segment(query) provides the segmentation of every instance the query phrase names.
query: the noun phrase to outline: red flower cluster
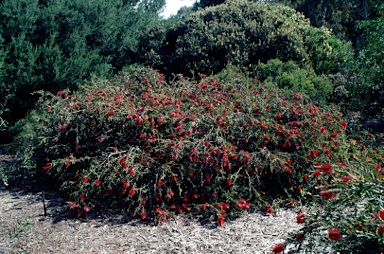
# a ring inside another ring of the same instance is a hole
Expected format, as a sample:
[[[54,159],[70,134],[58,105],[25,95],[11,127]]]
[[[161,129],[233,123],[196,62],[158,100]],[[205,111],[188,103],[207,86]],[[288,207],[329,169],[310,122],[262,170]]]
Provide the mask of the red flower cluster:
[[[302,213],[300,213],[300,214],[296,216],[296,221],[299,223],[303,223],[305,218],[305,215]]]
[[[243,209],[248,209],[250,208],[250,204],[246,202],[246,200],[244,199],[242,199],[237,202],[236,203],[237,206]]]
[[[320,194],[323,198],[328,199],[333,199],[336,195],[333,193],[329,191],[321,191]]]
[[[377,233],[381,236],[384,236],[384,225],[379,225],[377,229]]]
[[[272,248],[272,251],[276,254],[278,254],[284,252],[285,248],[284,250],[284,245],[281,243],[280,243],[276,245]]]
[[[342,239],[342,237],[340,229],[336,228],[333,228],[328,230],[328,235],[330,240],[337,241]]]

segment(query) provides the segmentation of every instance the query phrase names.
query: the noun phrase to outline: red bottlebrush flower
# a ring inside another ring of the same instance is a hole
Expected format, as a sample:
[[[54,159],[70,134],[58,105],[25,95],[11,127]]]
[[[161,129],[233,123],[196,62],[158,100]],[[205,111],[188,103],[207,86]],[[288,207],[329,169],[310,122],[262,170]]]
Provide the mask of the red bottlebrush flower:
[[[273,210],[270,206],[271,205],[265,205],[265,210],[266,208],[267,213],[272,214],[273,214],[274,211]]]
[[[300,213],[300,214],[296,216],[296,221],[299,223],[303,223],[305,218],[305,215],[302,213]]]
[[[232,180],[228,179],[227,179],[225,183],[227,185],[225,186],[229,186],[228,187],[232,185]]]
[[[163,119],[161,118],[159,118],[155,121],[157,121],[157,123],[159,126],[163,124]]]
[[[346,183],[350,181],[351,179],[352,178],[348,176],[344,176],[340,179],[342,179],[342,181]]]
[[[82,179],[83,183],[88,183],[89,179],[89,178],[84,176]]]
[[[332,172],[332,167],[333,169],[332,165],[328,164],[322,164],[321,166],[321,170],[322,169],[324,173],[328,173],[331,174]]]
[[[48,172],[51,167],[51,163],[47,162],[45,166],[43,168],[44,171],[47,172]]]
[[[146,199],[142,199],[141,202],[142,205],[146,205],[147,201]]]
[[[303,187],[302,186],[298,186],[297,189],[300,194],[303,190]]]
[[[68,167],[72,164],[71,163],[70,161],[66,161],[65,163],[66,167]]]
[[[101,143],[103,142],[103,136],[101,135],[97,137],[98,142]]]
[[[342,238],[342,237],[340,229],[334,228],[328,230],[329,239],[335,241],[341,240]]]
[[[229,157],[227,155],[223,155],[222,160],[222,162],[224,166],[228,164]]]
[[[162,186],[164,182],[161,180],[160,180],[156,182],[156,186],[159,187],[161,187]]]
[[[219,217],[218,220],[218,224],[219,226],[223,226],[225,221],[225,217]]]
[[[223,203],[223,209],[225,210],[229,210],[230,209],[230,205],[225,203],[224,205]]]
[[[338,133],[332,133],[331,136],[333,138],[337,138],[338,137]]]
[[[321,176],[322,174],[323,173],[319,170],[314,170],[313,175],[317,177]]]
[[[121,165],[123,169],[126,169],[128,166],[124,161],[120,163],[122,164]]]
[[[319,151],[315,150],[312,150],[310,153],[312,157],[317,157],[319,155]]]
[[[377,229],[377,233],[382,236],[383,234],[384,236],[384,226],[383,225],[379,225]]]
[[[169,196],[172,197],[174,196],[174,192],[171,188],[168,192]]]
[[[280,243],[280,244],[275,245],[272,249],[272,251],[276,254],[284,252],[285,249],[284,248],[283,244]]]
[[[182,198],[185,203],[189,203],[190,202],[190,198],[186,195],[185,194]]]
[[[196,172],[197,171],[192,171],[194,172],[189,173],[189,177],[192,178],[193,178]]]
[[[191,211],[191,208],[188,204],[184,203],[183,202],[182,207],[183,211]]]
[[[84,206],[83,209],[85,212],[89,212],[90,210],[91,209],[87,206]]]
[[[329,199],[333,199],[335,196],[335,194],[328,191],[321,191],[320,194],[323,198]]]
[[[51,112],[52,111],[52,107],[48,106],[47,108],[48,112]]]
[[[326,131],[326,127],[321,127],[319,130],[321,134],[325,133]]]
[[[101,182],[101,181],[97,179],[97,180],[94,181],[95,186],[100,186]]]
[[[383,220],[384,220],[384,209],[381,209],[378,214],[380,219]]]
[[[242,199],[240,200],[237,202],[236,201],[236,205],[240,208],[245,209],[249,209],[250,207],[250,205],[245,201],[247,200]]]
[[[347,127],[348,123],[347,121],[343,121],[340,123],[340,127],[344,129]]]
[[[216,206],[218,206],[218,209],[222,210],[223,209],[223,205],[224,204],[220,203]]]
[[[147,218],[147,214],[145,212],[141,212],[143,213],[139,213],[141,214],[139,215],[142,220],[145,220]]]
[[[75,202],[71,202],[69,205],[70,210],[71,209],[75,209],[77,206],[77,204]]]
[[[304,181],[308,181],[309,179],[308,175],[304,175],[303,178]]]
[[[135,172],[133,167],[130,167],[129,169],[129,173],[131,177],[134,177],[135,176]]]
[[[382,168],[381,165],[382,164],[377,163],[376,165],[375,163],[377,170],[378,171],[380,172]]]
[[[132,197],[136,194],[136,190],[133,188],[132,187],[128,193],[128,195]]]
[[[338,165],[343,167],[347,166],[347,163],[345,162],[339,162]]]
[[[176,174],[175,173],[172,177],[172,181],[177,182],[178,178],[178,175]]]
[[[80,194],[79,195],[80,200],[84,200],[85,198],[85,194],[82,193]]]

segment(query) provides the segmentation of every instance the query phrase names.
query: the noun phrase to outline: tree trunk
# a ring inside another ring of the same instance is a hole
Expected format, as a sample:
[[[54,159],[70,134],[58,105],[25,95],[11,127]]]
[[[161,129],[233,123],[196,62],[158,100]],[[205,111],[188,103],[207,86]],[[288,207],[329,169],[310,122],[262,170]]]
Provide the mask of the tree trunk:
[[[363,0],[362,5],[363,15],[363,19],[367,19],[367,0]]]

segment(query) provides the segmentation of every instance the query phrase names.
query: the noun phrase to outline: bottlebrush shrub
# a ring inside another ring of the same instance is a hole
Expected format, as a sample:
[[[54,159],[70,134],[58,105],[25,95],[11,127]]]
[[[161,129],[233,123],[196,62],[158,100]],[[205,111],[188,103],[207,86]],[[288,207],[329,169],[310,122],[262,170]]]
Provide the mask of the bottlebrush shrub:
[[[25,138],[19,146],[27,150],[33,147],[37,169],[49,175],[61,183],[62,189],[70,195],[70,208],[82,213],[94,209],[119,209],[131,215],[147,219],[165,220],[174,213],[195,212],[204,217],[215,215],[221,226],[226,219],[252,207],[268,207],[268,211],[274,212],[269,203],[275,198],[311,198],[317,185],[328,181],[327,177],[318,178],[313,172],[320,169],[327,176],[326,165],[342,161],[346,155],[345,140],[346,123],[334,107],[324,110],[308,102],[306,98],[293,92],[281,94],[277,88],[262,87],[257,81],[243,78],[239,75],[229,76],[224,80],[202,76],[199,82],[186,80],[181,75],[171,84],[166,83],[162,74],[150,69],[139,69],[135,75],[122,75],[114,80],[95,80],[88,84],[79,92],[60,91],[57,95],[43,93],[36,109],[45,112],[43,117],[30,126],[36,126],[33,133],[38,139],[27,147]],[[338,172],[334,168],[332,175]]]
[[[384,179],[382,173],[382,167],[384,159],[384,152],[382,146],[384,142],[384,134],[375,135],[367,133],[357,136],[355,132],[356,138],[350,139],[348,148],[343,152],[345,156],[343,161],[332,165],[320,165],[318,178],[321,182],[323,177],[329,178],[326,184],[319,185],[318,193],[315,197],[317,201],[312,213],[307,215],[304,220],[304,227],[292,236],[289,242],[294,242],[297,248],[293,252],[311,252],[321,247],[327,246],[339,253],[381,253],[384,249],[384,200],[383,196],[384,188]],[[337,174],[333,173],[334,168],[338,170]]]

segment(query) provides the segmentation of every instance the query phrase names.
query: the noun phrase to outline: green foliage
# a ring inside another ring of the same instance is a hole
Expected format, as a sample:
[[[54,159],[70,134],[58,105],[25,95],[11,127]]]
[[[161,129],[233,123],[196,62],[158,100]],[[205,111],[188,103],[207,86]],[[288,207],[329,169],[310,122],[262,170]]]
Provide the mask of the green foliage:
[[[384,45],[384,39],[382,35],[382,32],[384,28],[384,6],[382,3],[381,8],[378,8],[378,18],[371,20],[363,21],[359,23],[359,27],[364,31],[363,35],[361,39],[363,45],[360,52],[360,58],[365,68],[367,78],[367,86],[369,102],[365,110],[366,115],[377,116],[384,118],[384,94],[383,90],[384,86],[384,53],[383,49]]]
[[[25,236],[32,228],[31,224],[32,224],[28,218],[24,216],[19,220],[17,222],[13,228],[9,231],[9,234],[10,238],[19,238]]]
[[[250,71],[261,62],[265,64],[268,60],[277,58],[284,62],[291,60],[299,64],[312,66],[318,74],[325,73],[336,73],[338,67],[348,60],[350,46],[339,41],[327,29],[317,29],[310,27],[309,21],[301,14],[290,8],[279,5],[256,3],[245,1],[231,1],[213,7],[209,7],[191,14],[180,22],[169,28],[157,27],[150,29],[140,40],[138,52],[143,63],[153,66],[169,74],[174,73],[197,77],[199,73],[215,74],[220,72],[229,62],[240,67],[243,72]]]
[[[139,2],[135,1],[93,0],[77,0],[73,1],[59,0],[40,1],[36,0],[6,0],[0,2],[0,29],[2,41],[0,52],[0,68],[2,68],[0,90],[9,90],[10,96],[8,103],[11,112],[3,116],[12,122],[23,117],[28,110],[32,109],[38,96],[31,96],[32,91],[45,90],[53,92],[66,88],[77,89],[84,79],[90,79],[92,74],[102,77],[108,77],[114,72],[119,72],[124,66],[133,63],[139,32],[152,23],[159,19],[157,14],[164,2],[164,0]]]
[[[315,102],[324,105],[330,97],[333,91],[333,86],[329,80],[324,76],[317,76],[314,71],[302,68],[296,63],[292,61],[285,62],[285,63],[277,59],[273,59],[264,64],[262,63],[256,67],[256,75],[260,81],[266,84],[277,84],[279,88],[289,91],[296,91],[308,95]]]
[[[332,31],[323,27],[319,28],[310,27],[307,31],[306,38],[306,46],[308,47],[307,51],[313,64],[314,71],[318,74],[335,74],[343,68],[350,68],[350,65],[353,65],[354,54],[350,43],[346,43],[342,41],[330,32]]]

